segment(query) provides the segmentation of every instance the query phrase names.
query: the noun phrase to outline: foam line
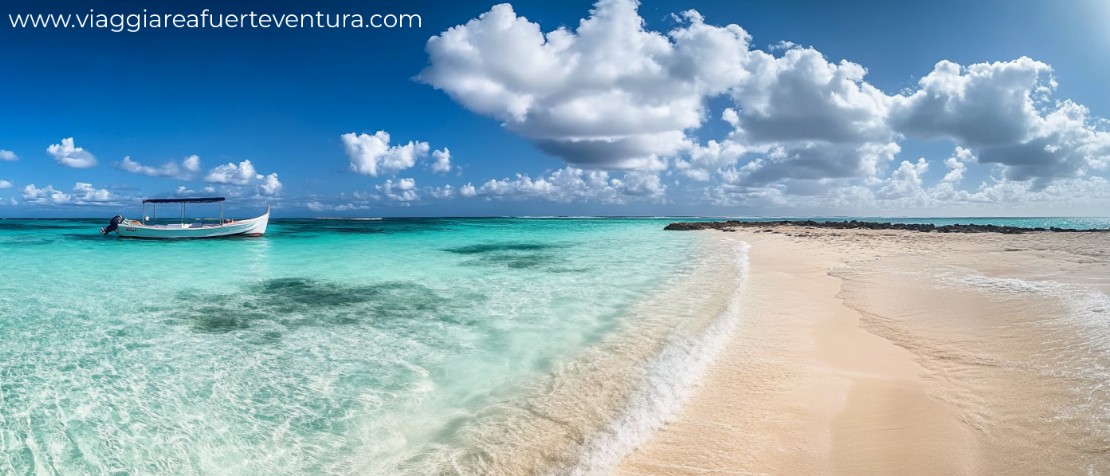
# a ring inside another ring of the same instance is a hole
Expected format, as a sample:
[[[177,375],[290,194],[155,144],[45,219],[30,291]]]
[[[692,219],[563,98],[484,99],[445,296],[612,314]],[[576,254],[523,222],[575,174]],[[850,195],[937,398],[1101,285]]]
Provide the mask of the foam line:
[[[739,306],[743,287],[748,274],[750,244],[741,241],[738,245],[737,262],[739,283],[726,308],[697,336],[674,336],[666,343],[661,352],[646,364],[647,374],[645,383],[629,397],[628,405],[604,428],[590,436],[583,446],[578,462],[569,472],[576,475],[609,473],[632,451],[644,444],[680,410],[694,388],[704,377],[710,365],[725,346],[739,319]]]

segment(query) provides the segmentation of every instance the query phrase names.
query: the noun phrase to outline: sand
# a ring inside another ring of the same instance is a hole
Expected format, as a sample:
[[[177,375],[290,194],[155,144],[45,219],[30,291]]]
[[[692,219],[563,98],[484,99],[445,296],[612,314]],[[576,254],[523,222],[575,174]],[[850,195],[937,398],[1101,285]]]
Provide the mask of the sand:
[[[1110,283],[1110,234],[939,234],[885,231],[784,228],[771,233],[700,231],[715,240],[742,240],[751,244],[749,275],[743,284],[739,326],[681,411],[645,444],[629,455],[616,471],[620,474],[878,474],[1099,473],[1110,472],[1110,389],[1105,388],[1110,367],[1108,309],[1102,309]]]

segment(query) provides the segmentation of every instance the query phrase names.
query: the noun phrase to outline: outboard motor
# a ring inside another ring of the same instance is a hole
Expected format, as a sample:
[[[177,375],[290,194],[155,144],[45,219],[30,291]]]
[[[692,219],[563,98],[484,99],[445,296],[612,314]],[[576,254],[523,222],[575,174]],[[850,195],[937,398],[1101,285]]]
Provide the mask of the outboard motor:
[[[121,215],[115,215],[110,221],[108,226],[100,229],[100,234],[105,235],[117,230],[118,227],[121,222],[124,221],[124,217]]]

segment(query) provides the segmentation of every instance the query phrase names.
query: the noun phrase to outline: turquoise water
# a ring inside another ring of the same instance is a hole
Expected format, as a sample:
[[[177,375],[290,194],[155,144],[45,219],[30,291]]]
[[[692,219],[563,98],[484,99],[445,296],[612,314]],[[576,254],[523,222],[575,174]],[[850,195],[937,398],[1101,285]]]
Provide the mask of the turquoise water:
[[[0,473],[201,473],[206,474],[385,473],[443,443],[493,403],[512,397],[515,387],[598,343],[626,324],[628,309],[658,290],[670,276],[682,274],[696,245],[693,235],[660,231],[666,220],[411,219],[407,220],[277,220],[264,238],[167,242],[133,241],[97,236],[102,220],[0,220],[0,454]]]
[[[713,319],[730,307],[739,278],[728,245],[702,239],[727,235],[663,232],[663,225],[677,219],[491,219],[275,220],[264,238],[168,242],[120,240],[97,235],[106,220],[0,220],[0,474],[215,474],[519,473],[543,466],[605,468],[649,434],[677,405],[731,323]],[[885,219],[896,221],[1102,228],[1108,219]],[[583,449],[582,464],[564,447]]]

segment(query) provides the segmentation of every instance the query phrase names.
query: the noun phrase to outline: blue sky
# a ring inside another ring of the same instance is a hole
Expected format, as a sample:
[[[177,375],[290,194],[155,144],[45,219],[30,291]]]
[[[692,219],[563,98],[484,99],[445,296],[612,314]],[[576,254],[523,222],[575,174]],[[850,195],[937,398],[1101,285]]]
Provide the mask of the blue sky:
[[[1100,60],[1110,53],[1110,6],[1098,1],[1044,2],[709,2],[514,2],[510,9],[476,1],[432,2],[5,2],[0,17],[0,164],[0,216],[103,216],[137,211],[140,197],[198,194],[228,195],[244,210],[273,203],[276,216],[578,215],[583,214],[842,215],[1105,215],[1110,141],[1103,118],[1110,117],[1110,72]],[[177,29],[120,33],[87,29],[12,29],[8,13],[133,12],[156,8],[163,13],[219,11],[418,13],[423,26],[411,29]],[[921,81],[934,72],[931,90]],[[592,33],[579,22],[591,18]]]

